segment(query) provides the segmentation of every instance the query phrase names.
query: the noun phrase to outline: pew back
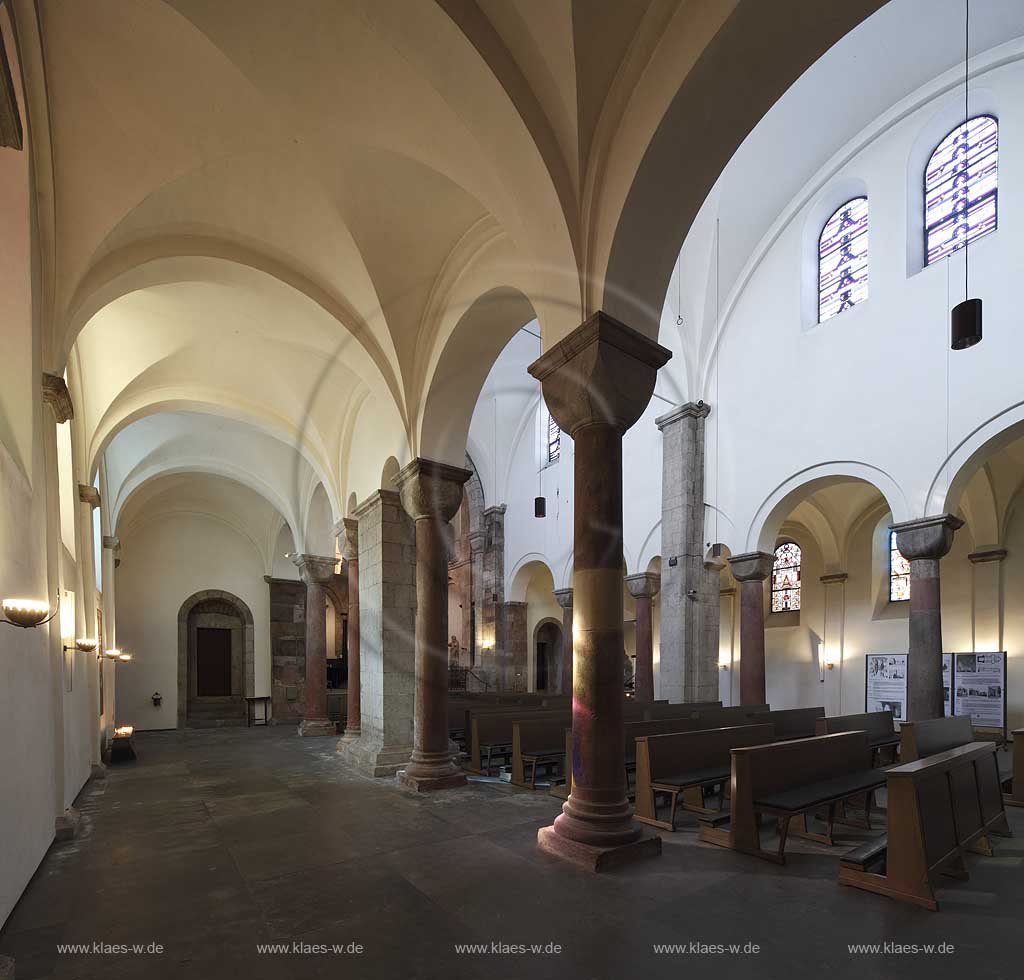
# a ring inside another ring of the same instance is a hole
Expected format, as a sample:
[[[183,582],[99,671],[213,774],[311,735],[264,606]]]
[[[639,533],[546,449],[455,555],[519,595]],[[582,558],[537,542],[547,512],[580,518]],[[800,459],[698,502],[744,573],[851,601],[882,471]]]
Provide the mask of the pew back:
[[[952,872],[956,877],[967,878],[964,852],[971,851],[992,854],[987,833],[1009,833],[1000,786],[995,743],[972,742],[887,770],[888,820],[885,873],[870,873],[856,858],[856,850],[841,863],[839,881],[845,884],[908,901],[933,910],[938,908],[931,882],[940,871]]]
[[[814,736],[817,721],[825,717],[824,707],[816,707],[774,710],[769,711],[763,720],[774,725],[777,739],[792,739],[809,738]]]
[[[822,735],[850,731],[866,731],[871,742],[892,738],[896,735],[891,711],[879,711],[863,713],[819,718],[816,724],[816,734]]]
[[[771,710],[769,705],[746,705],[741,706],[701,709],[694,711],[699,729],[705,729],[740,726],[759,723],[764,720],[757,717]]]
[[[957,716],[901,723],[902,751],[901,756],[904,763],[912,762],[973,742],[973,729],[970,717]]]

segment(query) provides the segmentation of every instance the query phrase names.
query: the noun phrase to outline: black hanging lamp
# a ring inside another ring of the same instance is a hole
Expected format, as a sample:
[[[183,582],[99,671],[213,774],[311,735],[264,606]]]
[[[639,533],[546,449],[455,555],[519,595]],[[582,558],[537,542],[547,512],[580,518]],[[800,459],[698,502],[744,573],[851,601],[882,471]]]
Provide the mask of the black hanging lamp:
[[[983,317],[982,300],[978,298],[966,298],[951,310],[951,350],[958,351],[968,349],[981,342],[983,335]],[[965,0],[965,72],[964,103],[965,109],[964,138],[967,139],[967,130],[969,119],[969,28],[970,0]],[[965,191],[963,202],[964,241],[965,297],[969,297],[969,280],[968,276],[969,242],[967,238],[968,198]],[[963,159],[963,167],[967,167],[967,153]]]

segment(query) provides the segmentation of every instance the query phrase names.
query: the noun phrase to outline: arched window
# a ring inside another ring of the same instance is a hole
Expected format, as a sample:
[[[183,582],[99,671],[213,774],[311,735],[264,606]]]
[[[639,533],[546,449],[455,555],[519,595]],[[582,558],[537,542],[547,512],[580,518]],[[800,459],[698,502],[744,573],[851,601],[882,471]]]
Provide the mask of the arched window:
[[[998,123],[992,116],[977,116],[950,132],[935,149],[926,166],[924,178],[925,213],[925,265],[932,264],[973,240],[995,230],[997,223]]]
[[[546,423],[546,447],[544,453],[544,465],[549,465],[557,461],[560,456],[560,439],[561,431],[558,424],[549,411],[545,407]]]
[[[858,197],[846,202],[826,222],[819,238],[819,293],[818,318],[819,324],[868,298],[868,198]]]
[[[908,561],[897,548],[897,536],[895,531],[890,531],[889,562],[889,595],[890,601],[905,601],[910,599],[910,566]]]
[[[772,578],[771,612],[799,611],[801,607],[801,549],[796,543],[787,542],[778,546],[775,550]]]

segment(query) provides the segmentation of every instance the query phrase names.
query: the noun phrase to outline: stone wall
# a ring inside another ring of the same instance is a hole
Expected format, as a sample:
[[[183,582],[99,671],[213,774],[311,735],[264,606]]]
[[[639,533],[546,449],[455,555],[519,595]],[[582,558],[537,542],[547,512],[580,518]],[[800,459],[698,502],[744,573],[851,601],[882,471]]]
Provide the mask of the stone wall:
[[[270,593],[271,669],[272,716],[274,724],[298,724],[305,715],[305,587],[302,582],[267,577]]]

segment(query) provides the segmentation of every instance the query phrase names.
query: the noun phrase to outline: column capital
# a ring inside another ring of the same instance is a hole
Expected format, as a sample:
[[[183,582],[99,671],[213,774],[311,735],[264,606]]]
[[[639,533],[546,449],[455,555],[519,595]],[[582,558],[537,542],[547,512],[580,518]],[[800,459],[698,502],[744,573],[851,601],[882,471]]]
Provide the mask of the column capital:
[[[624,580],[632,598],[652,598],[660,591],[661,577],[658,573],[645,572],[626,576]]]
[[[741,582],[752,581],[763,581],[770,576],[774,563],[774,555],[764,552],[757,551],[734,556],[728,559],[734,578]]]
[[[115,536],[105,535],[102,538],[102,548],[114,551],[119,551],[121,546],[119,538]]]
[[[570,609],[573,605],[573,588],[568,588],[553,591],[554,598],[563,609]]]
[[[336,558],[309,554],[292,554],[292,560],[299,570],[300,578],[305,585],[324,585],[330,581],[333,576],[336,563]]]
[[[658,371],[672,356],[670,351],[602,311],[598,311],[580,326],[529,366],[528,372],[542,384],[545,403],[562,430],[574,437],[578,430],[591,424],[606,424],[623,433],[638,420],[650,401]]]
[[[494,517],[498,516],[502,517],[505,515],[507,508],[507,504],[498,504],[484,509],[482,514],[486,517]]]
[[[426,518],[438,519],[446,523],[454,517],[462,501],[463,485],[473,474],[468,470],[418,456],[400,470],[395,479],[404,509],[414,521]]]
[[[1007,557],[1007,549],[993,546],[989,547],[980,548],[976,551],[968,555],[968,559],[974,564],[978,564],[992,562],[999,562]]]
[[[339,535],[342,539],[343,544],[342,549],[342,554],[346,561],[351,561],[358,560],[358,533],[359,521],[353,518],[344,518],[339,522],[340,526]]]
[[[908,561],[924,559],[937,560],[946,555],[952,546],[954,532],[963,526],[964,521],[952,514],[942,514],[889,525],[890,529],[896,532],[898,549]]]
[[[74,417],[73,404],[66,384],[63,377],[43,372],[42,377],[42,398],[44,403],[49,405],[58,424],[64,423]]]
[[[822,575],[819,580],[822,584],[826,585],[838,583],[845,583],[848,578],[848,573],[844,572],[836,572]]]
[[[655,423],[660,430],[664,431],[667,427],[684,419],[703,419],[709,416],[711,410],[710,405],[701,400],[697,402],[687,402],[676,407],[656,419]]]
[[[375,505],[401,507],[400,495],[395,491],[382,488],[370,494],[366,499],[357,504],[352,516],[358,521],[370,513]]]
[[[78,484],[78,497],[80,502],[89,504],[93,508],[101,506],[101,499],[99,491],[95,487],[88,485]]]

